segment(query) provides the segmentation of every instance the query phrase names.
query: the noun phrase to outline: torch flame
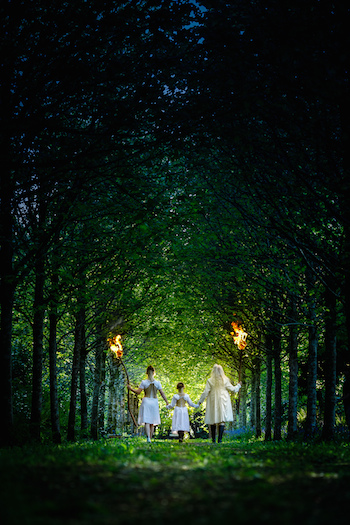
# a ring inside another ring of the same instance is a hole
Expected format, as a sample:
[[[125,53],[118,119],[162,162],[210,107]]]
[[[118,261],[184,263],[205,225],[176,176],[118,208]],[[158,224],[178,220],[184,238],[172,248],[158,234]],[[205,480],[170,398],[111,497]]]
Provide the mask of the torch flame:
[[[119,360],[123,355],[123,348],[121,342],[121,335],[118,335],[110,341],[110,350],[115,354],[115,358],[116,356]]]
[[[238,347],[241,351],[245,348],[247,343],[246,344],[247,333],[243,331],[240,327],[236,322],[232,322],[231,324],[232,326],[234,331],[230,333],[232,335],[234,342]]]

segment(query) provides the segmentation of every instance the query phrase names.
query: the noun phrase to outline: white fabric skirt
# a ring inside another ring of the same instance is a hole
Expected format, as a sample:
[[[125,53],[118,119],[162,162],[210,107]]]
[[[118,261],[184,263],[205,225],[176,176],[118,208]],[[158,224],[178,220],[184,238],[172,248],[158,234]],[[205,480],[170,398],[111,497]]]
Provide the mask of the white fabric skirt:
[[[138,425],[142,425],[146,423],[155,425],[159,425],[161,423],[159,411],[159,404],[157,398],[152,398],[144,397],[141,403],[138,416]]]
[[[189,432],[190,428],[188,410],[186,406],[184,407],[179,407],[175,406],[172,421],[172,431],[182,431]]]

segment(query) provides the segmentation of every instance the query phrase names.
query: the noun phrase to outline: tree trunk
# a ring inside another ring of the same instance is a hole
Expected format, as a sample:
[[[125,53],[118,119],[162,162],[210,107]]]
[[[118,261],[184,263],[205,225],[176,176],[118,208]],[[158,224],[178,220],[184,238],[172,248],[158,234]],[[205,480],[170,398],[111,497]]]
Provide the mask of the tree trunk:
[[[308,321],[309,325],[308,332],[309,337],[308,352],[307,375],[307,411],[305,431],[305,437],[308,438],[313,437],[316,427],[316,419],[317,397],[316,387],[317,375],[317,354],[318,346],[316,320],[315,280],[315,276],[312,268],[308,267],[306,273],[306,280],[308,295]]]
[[[298,392],[298,334],[296,326],[297,314],[295,298],[291,297],[290,319],[289,338],[289,394],[288,417],[287,439],[291,440],[295,438],[297,433],[297,414]]]
[[[324,423],[322,436],[324,440],[332,440],[334,436],[336,397],[336,297],[331,287],[327,287],[325,291],[325,369],[325,400]]]
[[[45,273],[45,256],[41,249],[37,251],[35,263],[35,279],[34,302],[33,337],[33,366],[32,389],[32,401],[30,429],[31,437],[36,441],[41,441],[41,423],[42,401],[42,378],[43,356],[43,338],[45,311],[44,295]]]
[[[119,372],[119,368],[116,362],[116,360],[111,357],[108,359],[109,365],[109,371],[108,394],[107,421],[107,428],[110,433],[116,430],[117,420],[117,387]]]
[[[61,443],[61,436],[59,414],[59,407],[57,385],[57,311],[58,289],[59,280],[57,273],[54,273],[51,280],[52,284],[51,303],[49,317],[49,360],[50,382],[50,400],[51,422],[51,426],[53,442],[57,444]]]
[[[4,155],[2,163],[0,185],[1,198],[0,221],[1,249],[0,253],[1,259],[0,270],[1,274],[0,289],[1,313],[0,348],[0,420],[1,424],[0,441],[0,446],[8,446],[13,444],[14,440],[13,415],[12,392],[12,323],[15,285],[14,279],[13,262],[13,234],[12,211],[12,198],[13,190],[9,166],[7,164],[8,155]],[[9,144],[1,144],[3,153],[10,152]]]
[[[251,379],[251,387],[250,408],[250,426],[251,430],[255,430],[256,426],[256,398],[255,394],[256,390],[256,373],[254,369],[253,368]]]
[[[266,395],[266,411],[265,434],[265,441],[270,441],[272,437],[272,364],[273,354],[272,337],[269,335],[267,335],[266,340]]]
[[[75,426],[76,416],[77,396],[78,382],[80,366],[80,358],[82,346],[82,337],[83,331],[85,310],[83,308],[78,311],[76,316],[75,331],[75,340],[73,356],[72,373],[71,381],[70,404],[69,414],[68,421],[68,426],[67,437],[68,441],[75,441]]]
[[[242,380],[242,386],[240,390],[240,396],[239,401],[240,399],[239,420],[239,427],[245,429],[247,426],[247,393],[246,376],[245,369],[246,368],[242,367],[242,372],[241,376]]]
[[[309,293],[308,305],[309,323],[309,335],[308,358],[307,392],[307,411],[305,431],[305,436],[307,439],[313,437],[316,429],[317,401],[316,380],[317,382],[317,362],[318,340],[316,321],[316,301],[314,297],[315,291],[315,275],[309,267],[306,273],[307,286]]]
[[[102,334],[102,330],[100,327],[100,332],[101,334],[97,342],[96,348],[95,359],[94,384],[92,404],[91,415],[91,423],[90,434],[93,440],[98,440],[98,423],[99,411],[100,389],[102,369],[102,365],[103,355],[105,347],[105,342],[104,338]]]
[[[86,315],[85,308],[81,308],[81,342],[79,370],[80,401],[81,407],[81,437],[87,437],[88,423],[87,403],[86,384],[86,340],[85,327]]]
[[[282,382],[281,359],[281,335],[280,328],[276,326],[275,332],[273,335],[274,364],[275,390],[274,430],[273,437],[274,440],[281,440],[282,436],[281,434],[282,420]]]
[[[255,437],[258,438],[261,436],[261,397],[260,395],[261,391],[260,387],[261,373],[261,369],[260,358],[258,357],[255,361],[254,365],[255,385],[254,393],[255,401]]]
[[[105,418],[105,406],[106,384],[106,353],[107,352],[103,351],[101,358],[101,369],[100,390],[100,394],[98,416],[98,428],[100,432],[104,430],[105,422],[104,424]],[[104,350],[107,348],[104,342]]]

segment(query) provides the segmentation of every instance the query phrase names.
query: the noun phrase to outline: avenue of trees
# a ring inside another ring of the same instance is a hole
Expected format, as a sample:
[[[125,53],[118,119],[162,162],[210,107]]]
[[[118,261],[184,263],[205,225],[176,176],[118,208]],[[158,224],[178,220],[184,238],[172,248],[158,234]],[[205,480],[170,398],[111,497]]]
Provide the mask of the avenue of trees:
[[[178,380],[184,380],[192,399],[198,399],[213,362],[221,362],[234,383],[242,377],[238,426],[250,425],[267,439],[313,437],[320,428],[324,439],[332,439],[337,425],[344,424],[341,397],[343,374],[349,364],[350,312],[350,109],[348,68],[349,10],[343,3],[313,0],[309,2],[177,0],[74,1],[64,2],[3,1],[0,9],[3,28],[1,47],[1,266],[0,411],[2,447],[28,438],[39,442],[45,433],[57,444],[64,437],[71,441],[82,435],[98,439],[102,428],[111,428],[126,410],[124,371],[109,352],[108,339],[120,333],[124,347],[124,360],[132,382],[140,382],[147,364],[154,363],[169,398]],[[248,334],[244,351],[233,343],[231,322],[237,322]]]

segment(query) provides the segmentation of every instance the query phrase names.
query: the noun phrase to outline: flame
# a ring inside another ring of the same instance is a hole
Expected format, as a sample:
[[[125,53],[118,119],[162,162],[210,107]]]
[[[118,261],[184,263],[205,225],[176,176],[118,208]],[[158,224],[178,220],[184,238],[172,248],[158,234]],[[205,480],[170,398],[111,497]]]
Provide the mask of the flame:
[[[115,353],[115,358],[116,356],[119,360],[123,355],[123,348],[121,342],[121,335],[118,335],[114,337],[116,338],[111,339],[110,342],[110,350]]]
[[[232,322],[231,324],[234,331],[230,333],[232,335],[234,342],[238,347],[241,351],[245,348],[247,343],[246,344],[247,333],[243,331],[240,327],[236,322]]]

